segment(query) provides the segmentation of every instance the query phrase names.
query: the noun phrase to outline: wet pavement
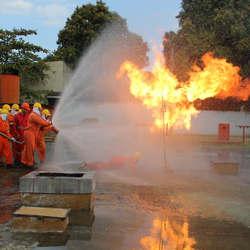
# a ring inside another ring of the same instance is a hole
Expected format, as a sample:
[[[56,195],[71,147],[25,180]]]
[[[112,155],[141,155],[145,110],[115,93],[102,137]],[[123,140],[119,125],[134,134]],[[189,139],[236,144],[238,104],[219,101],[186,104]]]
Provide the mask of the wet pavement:
[[[238,146],[225,146],[196,144],[192,149],[187,149],[185,142],[172,147],[168,152],[170,156],[168,163],[169,169],[163,170],[157,169],[153,172],[149,170],[135,169],[128,168],[98,171],[97,176],[96,198],[95,203],[95,219],[93,224],[88,226],[74,225],[70,226],[64,235],[52,235],[14,234],[10,232],[10,224],[12,212],[20,205],[18,190],[18,178],[26,171],[0,169],[0,249],[91,249],[95,250],[104,249],[156,250],[195,249],[229,249],[250,249],[250,152],[248,147]],[[238,175],[224,175],[211,171],[209,161],[216,160],[236,160],[240,165]],[[170,143],[174,146],[174,140]],[[183,167],[186,163],[187,168]]]

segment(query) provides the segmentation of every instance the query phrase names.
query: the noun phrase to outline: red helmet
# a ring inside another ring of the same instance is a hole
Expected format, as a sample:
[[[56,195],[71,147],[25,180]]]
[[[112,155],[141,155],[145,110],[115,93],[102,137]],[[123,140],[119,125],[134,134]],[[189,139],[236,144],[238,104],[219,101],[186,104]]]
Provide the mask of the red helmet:
[[[21,105],[21,108],[27,111],[30,111],[30,107],[29,103],[25,102]]]

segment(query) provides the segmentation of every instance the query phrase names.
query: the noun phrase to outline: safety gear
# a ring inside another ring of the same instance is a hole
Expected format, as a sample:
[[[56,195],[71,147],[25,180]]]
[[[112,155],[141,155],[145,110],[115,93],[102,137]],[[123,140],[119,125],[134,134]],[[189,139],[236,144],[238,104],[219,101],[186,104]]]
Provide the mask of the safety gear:
[[[40,109],[36,107],[35,108],[34,106],[32,111],[37,114],[40,115],[41,115]]]
[[[6,114],[1,114],[1,118],[3,121],[7,121],[8,115]]]
[[[58,130],[54,127],[51,124],[50,126],[42,127],[39,131],[36,142],[37,142],[36,146],[38,154],[38,159],[39,157],[40,162],[44,162],[46,157],[46,150],[45,135],[50,131],[54,131],[52,132],[58,133]]]
[[[15,128],[16,128],[15,133],[11,134],[19,141],[24,141],[24,131],[26,127],[27,129],[28,119],[30,114],[29,112],[23,113],[25,112],[19,112],[18,114],[14,116]],[[15,143],[11,146],[13,146],[13,150],[14,158],[17,162],[21,162],[21,156],[24,146],[23,144],[19,144]]]
[[[5,114],[8,115],[8,113],[9,113],[7,109],[3,109],[2,107],[1,112],[1,114]]]
[[[51,114],[49,110],[48,109],[45,109],[42,111],[42,115],[45,115],[46,117],[51,116]]]
[[[1,112],[1,116],[2,120],[7,121],[8,117],[8,113],[9,113],[7,109],[2,109]]]
[[[13,163],[13,157],[11,148],[11,144],[9,140],[3,136],[0,136],[0,158],[4,157],[7,165],[12,165]],[[9,131],[9,125],[8,121],[3,121],[5,120],[0,119],[0,132],[4,134],[8,137],[12,137],[12,136]]]
[[[14,110],[18,111],[19,109],[19,105],[17,104],[13,104],[11,108],[13,110]]]
[[[8,117],[7,117],[10,127],[13,127],[15,123],[14,120],[14,115],[12,114],[8,114]]]
[[[37,102],[33,105],[33,108],[36,108],[41,109],[42,107],[41,103]]]
[[[16,140],[13,136],[10,140],[13,142],[16,142]]]
[[[10,111],[11,115],[15,116],[19,111],[19,105],[17,104],[13,104],[11,108],[11,113]]]
[[[24,131],[24,147],[21,158],[21,161],[24,165],[29,166],[33,166],[34,164],[34,154],[36,147],[37,143],[37,139],[39,131],[42,127],[45,127],[50,125],[50,123],[45,120],[39,115],[33,111],[29,116],[28,121],[27,127]]]
[[[21,105],[21,107],[22,109],[28,112],[30,111],[30,107],[29,103],[25,102]]]
[[[12,109],[10,113],[13,117],[14,116],[19,113],[19,111],[14,109]]]
[[[4,104],[2,108],[3,109],[5,109],[9,112],[11,109],[9,104]]]

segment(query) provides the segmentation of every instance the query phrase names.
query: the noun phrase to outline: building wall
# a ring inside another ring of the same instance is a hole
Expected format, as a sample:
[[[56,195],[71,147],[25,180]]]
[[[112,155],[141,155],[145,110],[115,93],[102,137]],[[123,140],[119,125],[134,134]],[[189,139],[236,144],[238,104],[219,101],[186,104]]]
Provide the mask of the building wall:
[[[49,67],[49,69],[45,72],[47,75],[47,77],[44,82],[42,82],[32,87],[35,90],[51,90],[57,92],[62,92],[64,88],[68,83],[72,73],[72,70],[62,61],[54,61],[52,62],[46,62]]]

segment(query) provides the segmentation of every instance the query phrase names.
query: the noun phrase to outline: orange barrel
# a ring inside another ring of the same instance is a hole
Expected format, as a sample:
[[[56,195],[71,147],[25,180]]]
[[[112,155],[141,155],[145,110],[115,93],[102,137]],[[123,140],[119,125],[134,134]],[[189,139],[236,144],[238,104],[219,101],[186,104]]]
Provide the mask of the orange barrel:
[[[218,138],[219,140],[228,141],[230,137],[230,124],[226,123],[220,123],[218,127]]]
[[[0,74],[0,103],[19,103],[20,91],[20,77],[16,75],[8,74]]]

